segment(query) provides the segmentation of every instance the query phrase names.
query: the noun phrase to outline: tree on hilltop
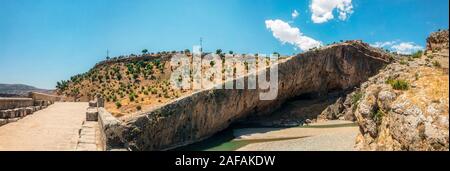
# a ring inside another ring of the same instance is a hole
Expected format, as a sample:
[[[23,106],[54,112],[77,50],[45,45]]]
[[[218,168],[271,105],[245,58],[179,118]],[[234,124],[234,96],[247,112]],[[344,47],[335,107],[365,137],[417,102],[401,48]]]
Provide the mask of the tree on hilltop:
[[[216,54],[220,54],[218,55],[222,54],[222,49],[217,49],[216,52]]]
[[[147,54],[148,52],[148,50],[147,49],[143,49],[142,52],[143,54]]]

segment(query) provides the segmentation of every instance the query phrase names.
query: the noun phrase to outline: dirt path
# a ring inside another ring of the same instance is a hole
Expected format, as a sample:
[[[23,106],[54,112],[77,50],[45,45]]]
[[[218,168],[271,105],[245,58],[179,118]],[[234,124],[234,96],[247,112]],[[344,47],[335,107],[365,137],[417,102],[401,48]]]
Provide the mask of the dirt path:
[[[38,111],[33,114],[22,119],[17,122],[8,124],[0,127],[0,151],[75,151],[76,149],[79,136],[79,131],[85,118],[85,113],[89,103],[56,103],[43,110]]]
[[[249,144],[237,150],[240,151],[352,151],[356,150],[354,147],[356,137],[359,131],[358,127],[351,125],[351,122],[333,121],[323,123],[321,124],[314,124],[309,127],[290,128],[286,129],[268,128],[262,128],[240,129],[233,131],[238,140],[259,140],[282,139],[288,139],[290,140],[276,141],[272,141]]]

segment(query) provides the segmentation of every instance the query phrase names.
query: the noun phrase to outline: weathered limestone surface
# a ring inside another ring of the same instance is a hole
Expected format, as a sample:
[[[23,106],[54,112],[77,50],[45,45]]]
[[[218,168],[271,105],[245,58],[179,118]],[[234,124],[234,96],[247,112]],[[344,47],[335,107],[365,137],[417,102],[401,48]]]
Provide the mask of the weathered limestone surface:
[[[79,133],[79,137],[76,149],[78,151],[98,151],[102,150],[100,146],[98,146],[99,142],[98,133],[99,135],[99,126],[97,122],[91,121],[84,121]]]
[[[407,62],[407,64],[395,63],[389,65],[378,74],[362,84],[360,92],[363,95],[354,113],[361,130],[361,134],[357,137],[357,142],[359,150],[376,150],[397,151],[401,150],[410,151],[449,151],[449,92],[448,88],[449,84],[448,69],[443,67],[448,65],[448,31],[433,33],[428,40],[428,51],[433,51],[437,53],[425,55],[420,58]],[[396,90],[386,82],[390,79],[403,80],[409,84],[408,90]],[[431,65],[430,55],[435,56],[432,58],[447,58],[446,63],[441,66]]]
[[[87,109],[86,116],[86,121],[98,121],[98,111],[97,107],[90,107]]]
[[[112,127],[104,128],[109,144],[121,145],[130,150],[166,150],[203,140],[224,129],[237,120],[252,116],[260,116],[272,112],[289,99],[304,94],[313,94],[320,95],[335,90],[341,90],[353,88],[374,75],[389,62],[389,58],[385,53],[372,49],[366,44],[359,42],[353,41],[327,47],[320,50],[315,50],[298,55],[278,64],[279,70],[279,84],[278,99],[271,101],[259,101],[259,95],[262,90],[223,90],[215,89],[203,90],[186,97],[177,100],[171,103],[138,116],[127,119],[118,125],[117,121],[113,121]],[[106,112],[99,110],[100,116]]]
[[[118,119],[113,116],[102,107],[98,107],[98,121],[100,132],[100,137],[101,141],[101,145],[104,150],[111,150],[120,149],[124,148],[124,144],[121,140],[119,136],[119,130],[117,129],[120,125],[121,123]]]
[[[427,39],[427,50],[431,51],[436,50],[434,51],[439,51],[443,49],[448,49],[449,45],[449,30],[443,30],[445,31],[436,32],[432,33]]]

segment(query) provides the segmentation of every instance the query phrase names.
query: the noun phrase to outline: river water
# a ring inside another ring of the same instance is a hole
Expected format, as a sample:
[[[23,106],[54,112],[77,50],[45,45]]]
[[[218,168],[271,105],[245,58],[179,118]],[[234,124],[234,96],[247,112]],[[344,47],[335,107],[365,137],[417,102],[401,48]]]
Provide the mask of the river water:
[[[242,127],[242,125],[238,126],[232,126],[225,130],[220,132],[209,138],[203,141],[186,146],[175,149],[174,151],[234,151],[251,144],[258,143],[272,142],[281,141],[285,141],[297,139],[307,138],[307,136],[303,136],[283,137],[273,138],[247,139],[242,139],[235,136],[235,131],[239,130],[250,129],[268,129],[279,130],[295,128],[304,128],[321,130],[326,131],[329,129],[337,128],[356,127],[356,123],[340,123],[338,124],[333,124],[315,125],[307,126],[276,128],[249,127]]]

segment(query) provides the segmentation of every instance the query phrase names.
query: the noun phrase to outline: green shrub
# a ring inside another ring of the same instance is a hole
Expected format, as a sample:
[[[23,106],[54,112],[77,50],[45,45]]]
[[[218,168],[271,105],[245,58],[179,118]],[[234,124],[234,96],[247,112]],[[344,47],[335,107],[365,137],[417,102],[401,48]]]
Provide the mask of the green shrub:
[[[129,97],[130,101],[134,101],[138,96],[133,92],[129,94]]]
[[[377,124],[381,124],[382,120],[384,116],[384,112],[382,110],[378,109],[377,112],[376,111],[373,115],[373,119]]]
[[[352,111],[355,112],[361,99],[362,99],[363,94],[360,92],[355,93],[352,97]]]
[[[168,92],[165,92],[164,94],[164,98],[171,98]]]
[[[393,89],[398,90],[408,90],[409,88],[410,87],[408,82],[404,80],[395,80],[391,78],[389,78],[386,82],[386,83],[391,85]]]
[[[122,104],[120,102],[116,102],[115,104],[117,108],[118,109],[122,107]]]
[[[359,93],[355,93],[352,97],[352,104],[354,105],[358,103],[361,99],[363,95],[361,92],[357,92]]]
[[[150,90],[151,94],[157,94],[157,89],[155,88],[151,88]]]
[[[402,65],[407,65],[408,64],[405,60],[401,60],[400,63]]]
[[[433,61],[433,66],[439,68],[441,68],[441,66],[440,62],[436,61]]]
[[[423,51],[419,50],[421,51],[417,51],[416,53],[412,54],[412,58],[419,58],[423,55]]]
[[[136,73],[133,74],[133,79],[136,79],[140,76]]]

